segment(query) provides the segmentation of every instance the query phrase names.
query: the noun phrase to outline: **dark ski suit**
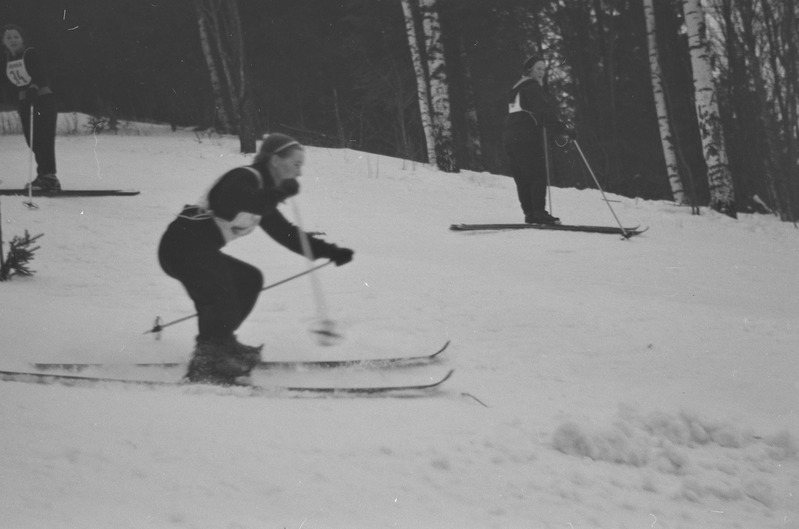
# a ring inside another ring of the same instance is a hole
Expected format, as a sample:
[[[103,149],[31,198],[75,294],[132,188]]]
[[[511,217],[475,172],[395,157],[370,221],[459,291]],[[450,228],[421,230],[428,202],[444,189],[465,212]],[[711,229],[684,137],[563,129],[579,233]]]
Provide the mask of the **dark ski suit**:
[[[550,96],[538,82],[528,77],[523,77],[514,85],[509,94],[509,113],[505,119],[503,129],[503,145],[509,158],[511,173],[515,181],[521,207],[526,217],[533,217],[546,209],[546,199],[547,177],[545,144],[543,131],[545,127],[549,134],[562,135],[569,133],[567,127],[558,119],[555,105]]]
[[[253,309],[263,285],[263,276],[257,268],[222,252],[222,247],[231,240],[249,233],[259,226],[273,239],[295,253],[303,254],[299,229],[289,222],[277,208],[279,203],[296,193],[297,189],[288,192],[275,184],[265,163],[234,169],[222,176],[209,191],[207,205],[187,205],[168,227],[161,240],[158,251],[159,261],[165,272],[182,283],[197,309],[199,324],[198,342],[227,342]],[[353,252],[309,235],[308,237],[313,258],[329,258],[337,262]]]
[[[55,141],[57,114],[55,98],[51,89],[49,77],[43,58],[34,47],[27,47],[21,56],[12,57],[7,51],[5,69],[7,79],[16,89],[18,96],[17,107],[26,141],[30,147],[30,123],[31,105],[35,109],[33,137],[33,150],[37,164],[37,176],[56,175]],[[36,95],[32,105],[29,91]]]

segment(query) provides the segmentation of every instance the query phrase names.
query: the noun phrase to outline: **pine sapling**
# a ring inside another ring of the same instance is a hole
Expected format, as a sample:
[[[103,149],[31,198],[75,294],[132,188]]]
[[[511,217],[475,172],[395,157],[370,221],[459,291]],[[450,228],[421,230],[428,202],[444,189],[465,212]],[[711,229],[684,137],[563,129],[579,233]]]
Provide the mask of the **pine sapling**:
[[[34,242],[44,235],[40,234],[32,237],[26,229],[24,237],[14,236],[10,242],[7,257],[3,260],[2,251],[2,242],[0,239],[0,281],[6,281],[15,275],[24,276],[31,276],[36,272],[29,268],[30,261],[32,261],[34,252],[39,249],[39,246],[31,247]]]

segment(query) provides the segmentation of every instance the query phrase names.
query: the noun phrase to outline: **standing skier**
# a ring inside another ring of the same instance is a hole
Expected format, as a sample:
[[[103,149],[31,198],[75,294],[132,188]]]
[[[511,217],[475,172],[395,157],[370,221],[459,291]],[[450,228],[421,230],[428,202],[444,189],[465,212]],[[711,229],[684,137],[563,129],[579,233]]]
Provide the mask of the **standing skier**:
[[[24,31],[17,25],[7,25],[0,28],[0,33],[5,50],[6,64],[5,72],[8,79],[15,87],[18,95],[17,107],[26,141],[34,153],[37,165],[37,176],[33,181],[28,183],[32,190],[53,193],[60,191],[61,186],[56,174],[55,143],[57,116],[55,97],[52,92],[46,67],[43,59],[36,49],[27,45]],[[33,131],[31,131],[31,112],[33,112]],[[33,143],[31,147],[31,132],[33,132]]]
[[[560,220],[546,211],[547,172],[546,153],[547,146],[545,140],[544,129],[556,135],[566,136],[571,140],[576,139],[576,133],[564,125],[557,115],[555,104],[543,85],[546,72],[546,64],[540,56],[532,56],[525,61],[521,78],[512,88],[509,95],[509,113],[505,120],[503,128],[503,143],[510,162],[511,173],[514,178],[521,207],[527,223],[555,224]]]
[[[227,172],[215,182],[200,205],[187,206],[168,227],[159,245],[159,260],[164,272],[182,283],[197,309],[199,330],[193,355],[185,379],[190,382],[203,382],[227,385],[236,383],[236,377],[247,376],[259,361],[261,348],[244,345],[236,340],[234,333],[253,309],[263,285],[263,276],[257,268],[223,253],[221,249],[227,242],[250,233],[259,226],[276,241],[295,253],[303,254],[302,233],[277,210],[278,204],[299,192],[298,178],[304,163],[304,148],[295,139],[282,134],[274,133],[266,135],[251,165],[237,168]],[[312,259],[327,258],[339,266],[352,260],[355,252],[307,235]]]

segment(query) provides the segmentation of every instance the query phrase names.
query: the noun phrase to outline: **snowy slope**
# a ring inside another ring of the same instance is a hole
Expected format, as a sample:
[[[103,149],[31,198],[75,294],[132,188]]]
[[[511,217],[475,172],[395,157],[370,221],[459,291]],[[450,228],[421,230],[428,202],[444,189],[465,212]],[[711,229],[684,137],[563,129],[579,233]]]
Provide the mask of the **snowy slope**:
[[[453,368],[457,371],[442,391],[427,398],[257,398],[180,388],[67,387],[0,382],[0,510],[4,527],[333,528],[510,528],[799,528],[798,399],[799,287],[797,230],[770,217],[742,215],[738,221],[708,212],[698,217],[675,205],[610,196],[624,225],[649,225],[649,232],[626,242],[614,235],[553,232],[454,233],[447,229],[452,222],[519,222],[512,180],[487,173],[444,174],[411,162],[352,151],[310,148],[298,203],[306,228],[357,251],[353,264],[319,271],[329,314],[346,339],[332,347],[318,347],[309,332],[316,314],[307,277],[266,291],[238,336],[245,343],[265,343],[266,358],[341,358],[430,352],[449,339],[453,342],[440,365],[394,373],[269,373],[263,381],[425,380]],[[162,231],[184,203],[192,203],[219,174],[250,159],[237,153],[238,140],[137,125],[119,135],[61,135],[57,143],[59,174],[65,188],[140,188],[139,197],[35,199],[39,210],[27,210],[19,197],[0,197],[4,240],[22,232],[44,233],[33,264],[36,276],[0,283],[0,369],[26,368],[31,361],[169,361],[189,358],[195,329],[193,320],[167,329],[159,341],[144,333],[159,315],[167,322],[194,312],[179,284],[161,273],[154,254]],[[258,232],[229,246],[227,251],[260,267],[268,284],[306,269],[304,261]],[[613,219],[597,191],[554,188],[554,213],[569,222],[613,225]],[[6,188],[27,182],[28,158],[21,135],[0,136],[0,178]],[[114,375],[134,375],[119,367]]]

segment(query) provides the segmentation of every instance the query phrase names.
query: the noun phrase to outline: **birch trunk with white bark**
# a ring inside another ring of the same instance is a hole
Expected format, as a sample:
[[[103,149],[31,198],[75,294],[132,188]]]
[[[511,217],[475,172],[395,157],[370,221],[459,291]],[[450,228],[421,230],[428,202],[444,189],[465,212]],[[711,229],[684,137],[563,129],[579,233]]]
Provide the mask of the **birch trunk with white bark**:
[[[652,86],[666,169],[674,201],[679,204],[685,204],[685,194],[679,170],[679,165],[672,135],[659,58],[659,54],[656,35],[656,24],[653,0],[643,0],[646,23],[648,48]]]
[[[426,142],[428,161],[431,165],[436,165],[435,137],[434,136],[427,71],[425,68],[416,28],[416,19],[410,0],[401,0],[405,21],[408,42],[417,82],[417,95],[423,130]]]
[[[421,0],[420,5],[422,16],[429,74],[432,118],[436,151],[437,167],[443,171],[455,173],[459,171],[455,151],[454,132],[451,118],[449,88],[443,42],[441,38],[441,28],[437,6],[437,0]]]
[[[683,6],[693,73],[697,116],[704,157],[707,167],[711,209],[737,219],[734,195],[734,188],[726,150],[706,37],[706,25],[701,0],[683,0]]]

